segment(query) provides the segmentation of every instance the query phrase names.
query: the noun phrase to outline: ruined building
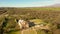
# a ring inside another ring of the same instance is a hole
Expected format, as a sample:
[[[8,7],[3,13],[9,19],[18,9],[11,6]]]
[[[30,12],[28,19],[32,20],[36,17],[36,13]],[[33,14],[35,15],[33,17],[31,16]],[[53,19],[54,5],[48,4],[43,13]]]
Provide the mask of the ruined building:
[[[29,28],[29,26],[28,22],[23,20],[19,20],[18,23],[20,27],[20,29],[24,29]]]

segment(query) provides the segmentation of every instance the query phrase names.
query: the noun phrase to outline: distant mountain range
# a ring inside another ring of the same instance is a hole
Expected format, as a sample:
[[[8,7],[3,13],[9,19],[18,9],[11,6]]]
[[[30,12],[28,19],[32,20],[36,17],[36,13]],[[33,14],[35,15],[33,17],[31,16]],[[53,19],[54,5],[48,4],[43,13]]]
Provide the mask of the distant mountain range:
[[[60,4],[52,4],[54,5],[46,6],[44,7],[60,7]]]

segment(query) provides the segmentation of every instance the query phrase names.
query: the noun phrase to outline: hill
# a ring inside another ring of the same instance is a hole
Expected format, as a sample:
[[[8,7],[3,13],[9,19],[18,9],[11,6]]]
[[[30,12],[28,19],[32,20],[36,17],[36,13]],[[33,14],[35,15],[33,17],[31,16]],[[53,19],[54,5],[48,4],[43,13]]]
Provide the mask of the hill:
[[[2,32],[3,33],[7,33],[11,32],[13,34],[13,32],[16,33],[13,31],[18,31],[18,34],[20,30],[18,25],[17,22],[19,19],[28,20],[26,21],[31,20],[35,22],[39,22],[41,20],[34,20],[35,19],[41,19],[43,21],[45,22],[43,23],[51,24],[50,27],[52,27],[52,31],[51,32],[55,33],[59,28],[60,30],[60,8],[58,7],[49,7],[51,8],[45,7],[40,7],[28,8],[30,7],[26,8],[11,8],[7,7],[3,8],[0,8],[0,28],[1,26],[0,30],[0,34]],[[41,32],[40,30],[37,30],[38,33]],[[44,33],[46,31],[44,30],[43,30]],[[30,32],[32,31],[30,30],[29,30]],[[53,25],[54,25],[54,26],[53,27]],[[34,31],[34,30],[33,29],[33,31]],[[59,32],[59,31],[58,30],[58,32]],[[24,33],[25,33],[25,32],[24,31]]]
[[[52,4],[54,5],[44,6],[47,7],[60,7],[60,4]]]

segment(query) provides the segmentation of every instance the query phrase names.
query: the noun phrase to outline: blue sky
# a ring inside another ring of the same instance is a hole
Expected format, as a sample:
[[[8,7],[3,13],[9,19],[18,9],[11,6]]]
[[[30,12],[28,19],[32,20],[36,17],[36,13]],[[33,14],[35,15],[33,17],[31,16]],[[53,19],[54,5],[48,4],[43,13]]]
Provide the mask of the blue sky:
[[[60,0],[0,0],[0,7],[35,7],[46,6],[55,4],[60,3]]]

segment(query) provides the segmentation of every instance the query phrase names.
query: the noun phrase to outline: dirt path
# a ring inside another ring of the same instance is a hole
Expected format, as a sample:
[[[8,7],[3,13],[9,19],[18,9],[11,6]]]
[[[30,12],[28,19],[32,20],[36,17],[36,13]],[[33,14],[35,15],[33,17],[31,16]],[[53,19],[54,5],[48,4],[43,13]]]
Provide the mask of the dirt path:
[[[36,30],[34,29],[28,28],[30,29],[23,30],[22,29],[21,34],[37,34]]]
[[[60,34],[60,29],[58,29],[54,31],[54,34]]]

